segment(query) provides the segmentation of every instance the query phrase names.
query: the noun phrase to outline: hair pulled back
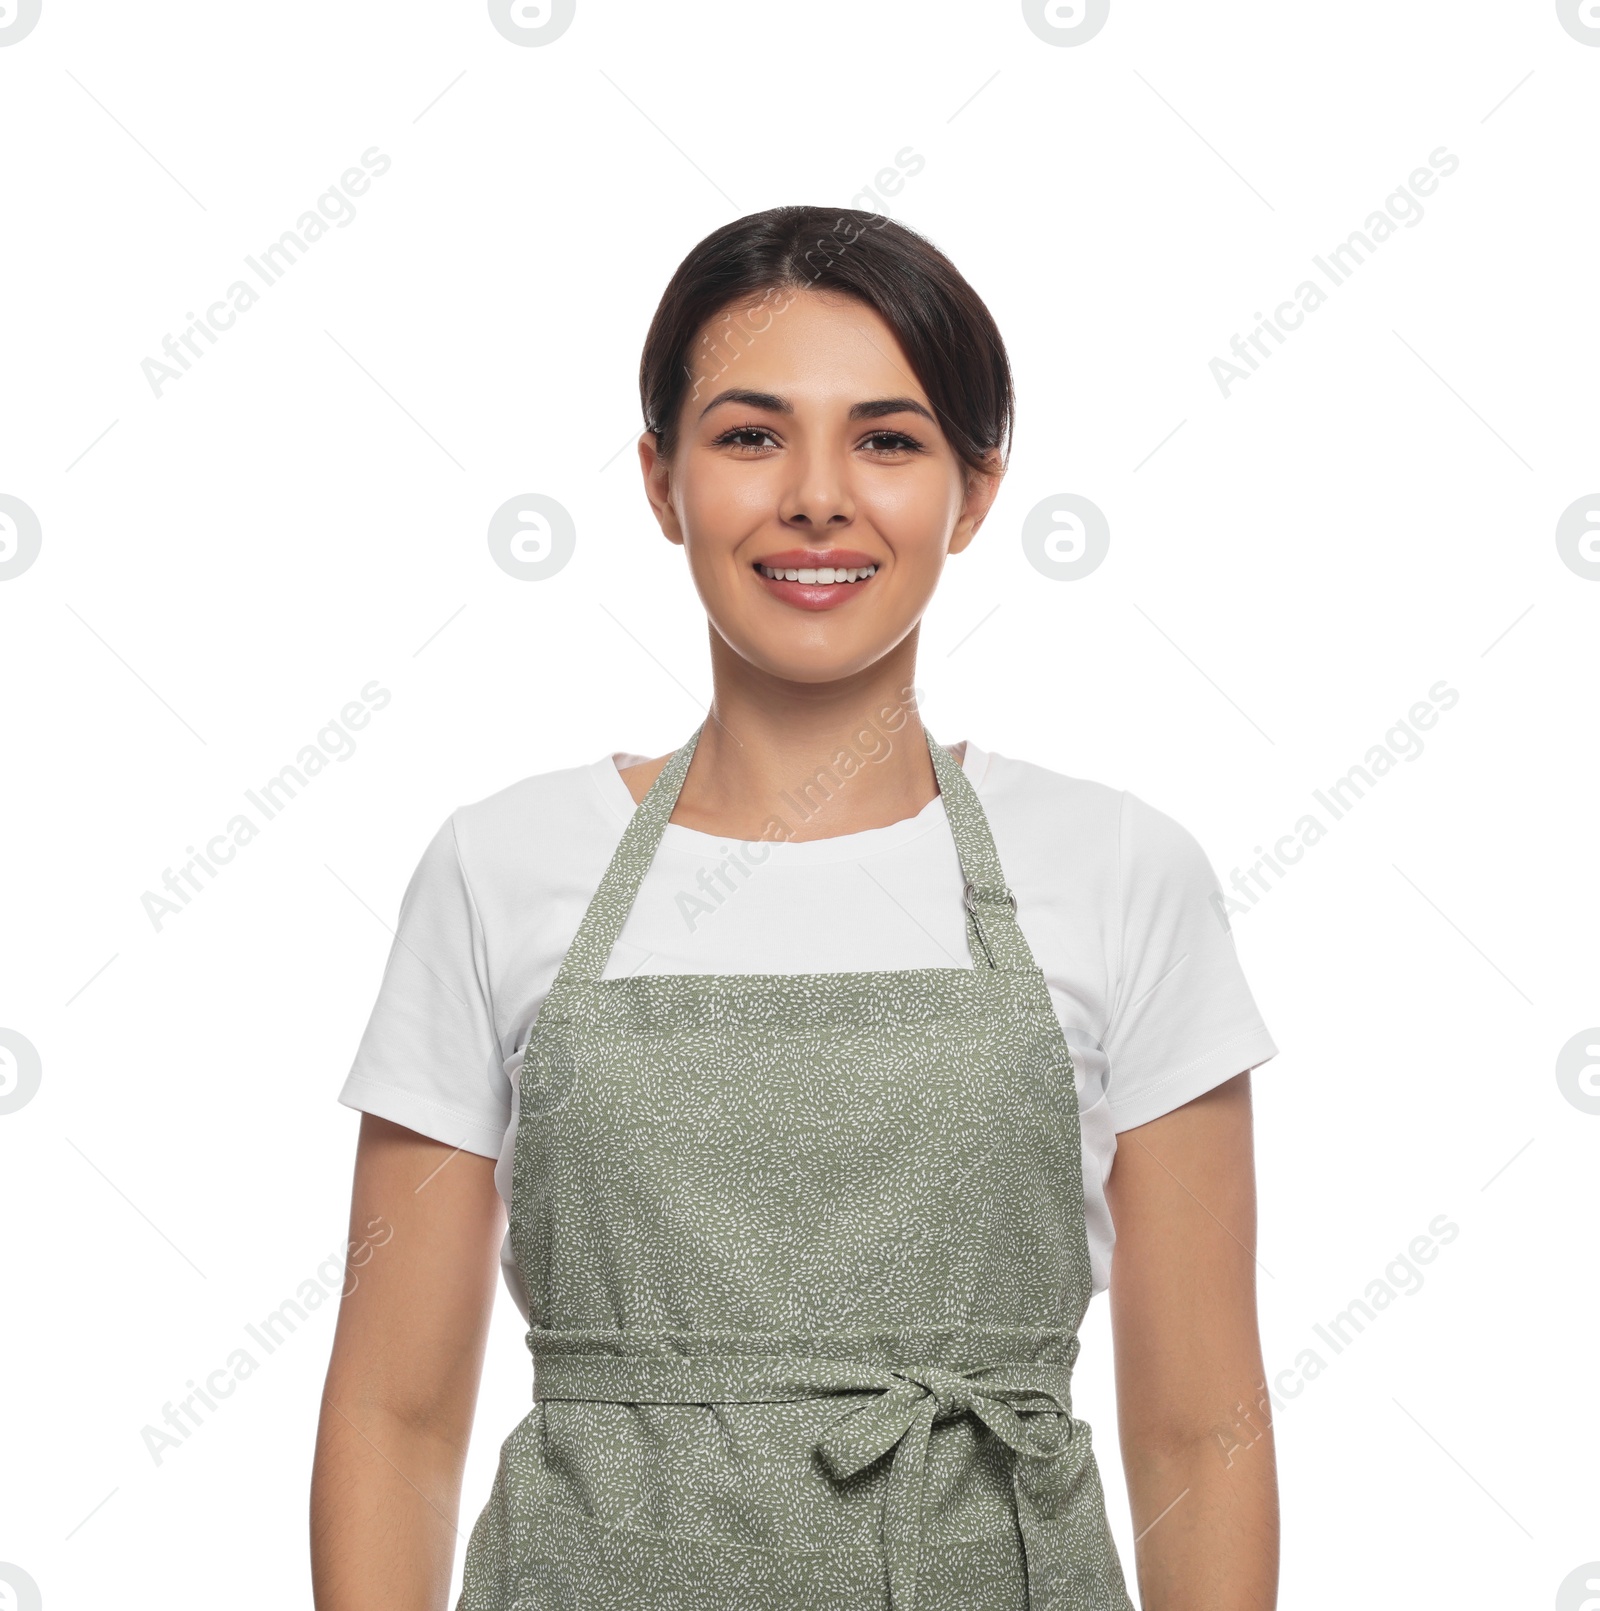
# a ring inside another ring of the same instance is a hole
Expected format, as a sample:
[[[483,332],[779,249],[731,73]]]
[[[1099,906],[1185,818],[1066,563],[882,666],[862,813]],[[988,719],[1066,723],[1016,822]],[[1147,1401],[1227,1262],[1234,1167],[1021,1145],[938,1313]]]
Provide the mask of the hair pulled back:
[[[669,460],[676,451],[679,414],[695,382],[691,364],[697,349],[710,349],[722,363],[719,377],[781,312],[792,292],[807,289],[850,296],[874,310],[895,333],[956,455],[971,471],[1005,465],[1014,423],[1015,397],[1009,361],[998,328],[984,303],[947,257],[919,233],[883,215],[866,211],[795,205],[778,207],[730,221],[701,240],[678,265],[661,298],[646,336],[640,366],[640,392],[645,428],[656,436],[658,451]]]

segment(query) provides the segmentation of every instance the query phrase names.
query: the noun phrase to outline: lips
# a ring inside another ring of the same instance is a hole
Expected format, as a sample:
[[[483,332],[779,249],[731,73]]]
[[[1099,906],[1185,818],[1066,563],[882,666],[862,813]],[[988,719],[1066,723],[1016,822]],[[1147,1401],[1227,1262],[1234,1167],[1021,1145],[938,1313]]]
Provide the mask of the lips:
[[[863,552],[841,548],[795,548],[761,556],[755,561],[755,565],[779,571],[790,569],[859,569],[873,567],[876,563],[875,557]]]
[[[859,550],[831,549],[793,549],[764,556],[751,564],[758,583],[774,597],[790,606],[811,611],[833,609],[867,587],[877,572],[878,561]]]

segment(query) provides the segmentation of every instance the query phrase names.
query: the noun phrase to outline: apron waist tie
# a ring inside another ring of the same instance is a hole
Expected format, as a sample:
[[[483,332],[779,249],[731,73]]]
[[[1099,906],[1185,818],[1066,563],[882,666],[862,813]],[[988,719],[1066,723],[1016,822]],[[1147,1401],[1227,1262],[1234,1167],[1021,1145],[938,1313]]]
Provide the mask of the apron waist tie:
[[[881,1527],[893,1611],[916,1611],[923,1532],[926,1458],[934,1420],[960,1412],[975,1415],[1020,1458],[1049,1459],[1061,1455],[1071,1435],[1070,1365],[1063,1362],[1011,1362],[959,1371],[934,1365],[896,1367],[787,1356],[696,1357],[536,1353],[534,1399],[638,1403],[782,1402],[869,1391],[877,1396],[848,1406],[814,1443],[827,1469],[836,1479],[848,1478],[893,1448]],[[1013,1483],[1019,1510],[1028,1501],[1014,1460]],[[1027,1561],[1030,1603],[1034,1597],[1035,1565]],[[1021,1528],[1026,1562],[1028,1528]]]

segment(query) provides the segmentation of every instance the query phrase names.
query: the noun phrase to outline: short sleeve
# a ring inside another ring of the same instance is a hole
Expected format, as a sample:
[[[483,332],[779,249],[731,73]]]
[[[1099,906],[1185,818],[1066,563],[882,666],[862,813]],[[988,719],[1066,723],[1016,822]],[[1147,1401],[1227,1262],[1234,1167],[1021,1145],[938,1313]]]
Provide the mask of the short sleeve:
[[[1120,929],[1116,980],[1105,1044],[1109,1065],[1107,1098],[1116,1131],[1129,1129],[1153,1120],[1277,1054],[1243,973],[1219,882],[1201,845],[1181,824],[1125,790],[1121,800],[1118,859]]]
[[[488,982],[487,957],[480,917],[464,872],[452,818],[444,823],[427,847],[406,888],[377,999],[338,1099],[343,1105],[383,1117],[432,1138],[484,1156],[498,1157],[510,1119],[510,1087],[504,1075]]]

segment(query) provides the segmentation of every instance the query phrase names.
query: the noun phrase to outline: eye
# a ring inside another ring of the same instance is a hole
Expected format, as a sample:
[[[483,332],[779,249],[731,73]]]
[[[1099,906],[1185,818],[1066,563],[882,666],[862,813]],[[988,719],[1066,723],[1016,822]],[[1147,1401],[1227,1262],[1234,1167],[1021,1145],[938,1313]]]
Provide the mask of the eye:
[[[747,452],[758,453],[776,443],[771,429],[760,424],[748,424],[727,429],[713,439],[712,445],[718,447],[726,446]],[[922,443],[906,433],[894,430],[884,429],[870,433],[860,444],[879,456],[901,453],[921,453],[926,451]]]
[[[922,444],[914,438],[902,432],[889,430],[882,430],[872,433],[865,439],[865,443],[883,442],[888,444],[886,448],[881,448],[874,450],[881,452],[885,451],[896,452],[901,451],[920,452],[924,451]]]
[[[771,440],[772,434],[768,427],[752,424],[729,429],[713,439],[713,446],[733,446],[758,451],[765,445],[761,443],[740,442],[735,439],[746,437],[765,437]]]

